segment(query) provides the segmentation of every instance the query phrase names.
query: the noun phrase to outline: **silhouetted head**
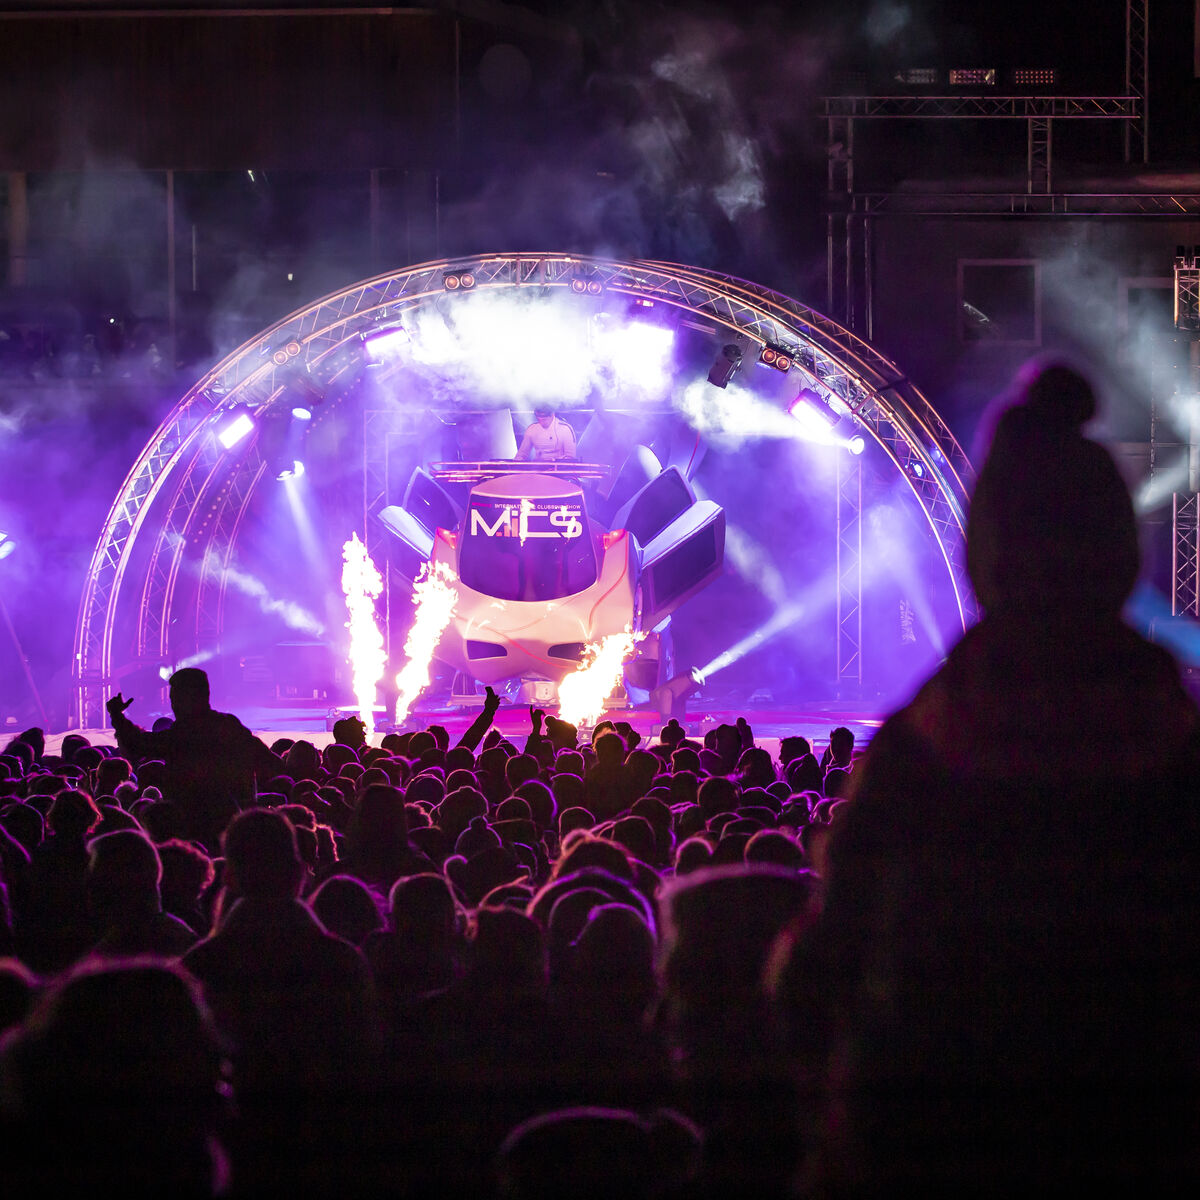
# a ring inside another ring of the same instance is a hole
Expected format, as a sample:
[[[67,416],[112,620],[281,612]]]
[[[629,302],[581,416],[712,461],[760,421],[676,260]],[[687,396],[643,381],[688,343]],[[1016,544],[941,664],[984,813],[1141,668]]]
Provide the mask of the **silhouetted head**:
[[[120,830],[94,838],[88,843],[89,859],[87,885],[88,899],[98,912],[105,913],[117,908],[149,908],[156,911],[160,906],[161,862],[155,846],[143,833],[133,830]]]
[[[356,945],[360,945],[371,933],[383,927],[384,923],[378,900],[374,892],[358,878],[346,875],[335,875],[325,880],[312,894],[308,901],[315,914],[328,931]]]
[[[1096,414],[1096,398],[1087,379],[1063,363],[1034,362],[1021,371],[1014,396],[1005,397],[988,423],[993,429],[987,456],[979,472],[967,523],[967,567],[977,595],[985,610],[1024,613],[1060,610],[1074,617],[1091,612],[1115,617],[1132,589],[1141,563],[1132,500],[1109,451],[1083,435],[1083,426]]]
[[[225,862],[225,881],[230,890],[241,896],[276,899],[293,898],[297,895],[304,876],[304,865],[298,850],[294,828],[287,818],[275,810],[256,808],[240,812],[230,821],[222,840]]]
[[[849,728],[840,726],[835,728],[831,731],[829,745],[832,757],[836,765],[844,767],[849,765],[855,744],[855,735]]]
[[[204,712],[210,708],[210,684],[206,672],[198,668],[182,668],[171,675],[168,681],[170,703],[176,719]]]
[[[356,749],[360,748],[366,744],[366,726],[358,716],[351,716],[339,719],[335,722],[332,730],[336,743]]]
[[[70,838],[82,838],[95,829],[101,818],[101,813],[91,796],[81,790],[72,789],[58,792],[48,811],[47,824],[53,834]]]

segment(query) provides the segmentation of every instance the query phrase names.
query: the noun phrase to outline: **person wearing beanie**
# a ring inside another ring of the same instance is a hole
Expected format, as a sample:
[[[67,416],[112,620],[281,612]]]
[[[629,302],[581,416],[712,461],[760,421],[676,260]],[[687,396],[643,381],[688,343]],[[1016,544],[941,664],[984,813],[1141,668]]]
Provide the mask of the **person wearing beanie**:
[[[823,1078],[830,1117],[806,1164],[816,1190],[885,1195],[919,1178],[922,1190],[997,1194],[1061,1188],[1181,1185],[1200,1176],[1192,1116],[1200,1070],[1189,1033],[1200,1026],[1195,931],[1200,914],[1200,811],[1193,782],[1200,778],[1200,717],[1169,654],[1138,636],[1120,617],[1141,564],[1133,506],[1110,453],[1083,433],[1097,406],[1089,381],[1065,363],[1035,363],[997,409],[967,522],[967,565],[983,614],[909,704],[886,720],[851,776],[826,848],[824,911],[779,976],[779,997],[800,1039],[795,1051],[814,1078]]]

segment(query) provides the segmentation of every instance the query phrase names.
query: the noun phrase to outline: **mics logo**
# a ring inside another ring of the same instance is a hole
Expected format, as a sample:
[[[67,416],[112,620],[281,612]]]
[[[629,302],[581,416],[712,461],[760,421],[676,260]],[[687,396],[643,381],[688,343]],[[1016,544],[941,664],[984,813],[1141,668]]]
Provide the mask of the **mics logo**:
[[[582,513],[580,507],[563,504],[540,506],[525,498],[516,504],[490,506],[490,515],[480,508],[472,508],[470,515],[469,535],[493,538],[541,539],[573,540],[583,535]]]

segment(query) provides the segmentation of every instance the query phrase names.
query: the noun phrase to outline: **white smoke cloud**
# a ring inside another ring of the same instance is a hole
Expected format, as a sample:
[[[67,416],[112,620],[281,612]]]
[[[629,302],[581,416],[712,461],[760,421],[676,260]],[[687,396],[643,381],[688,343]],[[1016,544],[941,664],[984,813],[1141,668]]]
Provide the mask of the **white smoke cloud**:
[[[691,426],[714,446],[725,450],[737,450],[749,441],[764,439],[802,440],[803,431],[800,425],[783,410],[735,381],[722,390],[701,379],[691,381],[677,396],[674,403]]]
[[[232,566],[224,569],[224,583],[257,602],[260,611],[266,615],[277,616],[290,628],[316,637],[323,636],[326,627],[318,618],[302,606],[292,601],[272,596],[265,584],[256,577]]]

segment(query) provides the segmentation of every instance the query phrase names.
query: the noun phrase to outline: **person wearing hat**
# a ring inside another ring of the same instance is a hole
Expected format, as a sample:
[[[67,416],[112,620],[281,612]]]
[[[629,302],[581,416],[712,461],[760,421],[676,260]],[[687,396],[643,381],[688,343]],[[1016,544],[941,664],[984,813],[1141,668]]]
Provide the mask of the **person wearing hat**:
[[[922,1190],[1001,1193],[1105,1185],[1200,1182],[1192,1119],[1200,1066],[1191,1038],[1200,1021],[1200,960],[1196,953],[1200,848],[1200,716],[1170,655],[1129,628],[1120,615],[1140,570],[1133,503],[1109,452],[1082,432],[1097,406],[1089,381],[1068,365],[1037,363],[1026,370],[995,416],[967,521],[967,565],[983,614],[909,704],[886,721],[851,777],[828,842],[823,913],[780,977],[804,1062],[826,1083],[830,1118],[808,1164],[823,1188],[881,1195],[920,1177]]]
[[[576,441],[574,432],[571,426],[557,417],[553,410],[545,406],[540,406],[534,409],[535,421],[527,427],[516,455],[517,461],[526,461],[532,458],[539,461],[559,461],[576,458]]]

